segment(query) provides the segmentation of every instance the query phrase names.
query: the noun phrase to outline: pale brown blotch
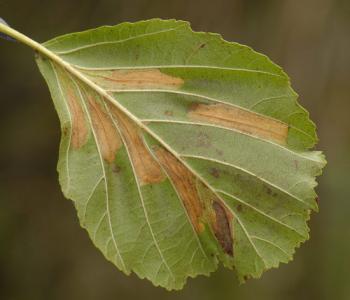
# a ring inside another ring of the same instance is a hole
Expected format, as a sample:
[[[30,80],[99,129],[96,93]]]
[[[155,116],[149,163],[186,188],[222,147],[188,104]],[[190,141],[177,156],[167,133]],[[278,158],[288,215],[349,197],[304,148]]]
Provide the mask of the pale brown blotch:
[[[204,208],[198,192],[196,186],[196,180],[192,173],[175,157],[170,153],[166,150],[162,148],[158,148],[154,151],[157,157],[162,166],[165,170],[172,181],[185,207],[193,225],[198,234],[204,230],[204,226],[201,221],[201,216],[202,218]]]
[[[92,122],[97,138],[102,156],[108,163],[112,163],[115,159],[118,150],[122,145],[121,138],[111,118],[108,114],[96,100],[91,96],[87,95],[91,117]]]
[[[287,143],[288,129],[288,125],[280,121],[240,108],[224,104],[193,104],[190,108],[188,115],[191,119],[205,122],[233,129],[265,139],[284,145]]]
[[[79,100],[79,96],[76,93],[70,86],[65,86],[66,95],[71,116],[72,127],[72,131],[71,142],[73,149],[78,149],[82,147],[86,143],[88,135],[88,129],[85,118],[84,112],[81,104]]]
[[[129,89],[177,89],[181,87],[184,82],[181,78],[168,75],[162,72],[158,69],[139,69],[137,70],[116,70],[98,71],[94,71],[94,73],[86,73],[94,82],[106,89],[118,90]]]
[[[165,174],[163,173],[161,168],[149,151],[146,146],[137,127],[124,115],[118,111],[114,106],[110,106],[111,111],[116,118],[120,129],[128,148],[134,167],[136,173],[141,185],[149,184],[154,183],[159,183],[165,179]]]

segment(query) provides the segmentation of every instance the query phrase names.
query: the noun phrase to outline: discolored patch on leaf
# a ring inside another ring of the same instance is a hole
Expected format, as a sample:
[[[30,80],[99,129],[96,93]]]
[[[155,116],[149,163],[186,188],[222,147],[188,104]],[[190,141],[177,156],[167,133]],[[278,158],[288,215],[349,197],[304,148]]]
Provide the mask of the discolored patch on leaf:
[[[88,134],[88,130],[83,109],[78,96],[74,89],[68,85],[64,86],[66,95],[71,116],[72,130],[71,143],[74,149],[78,149],[82,147],[86,143]]]
[[[202,218],[204,208],[198,192],[196,186],[196,179],[190,171],[175,157],[170,153],[166,150],[162,148],[157,148],[155,151],[156,156],[170,178],[174,185],[178,193],[182,200],[193,225],[196,231],[200,233],[204,230],[204,225],[201,221],[201,216]]]
[[[220,178],[220,170],[217,168],[214,167],[210,169],[210,173],[213,177],[218,178]]]
[[[122,145],[121,137],[115,127],[111,118],[108,114],[96,100],[90,95],[85,95],[88,100],[91,117],[93,128],[94,128],[99,145],[102,157],[109,163],[112,163],[114,160],[118,150]]]
[[[125,116],[116,109],[110,105],[111,110],[113,114],[116,118],[121,132],[123,136],[132,160],[134,168],[140,183],[142,185],[161,182],[165,179],[165,175],[157,162],[150,153],[145,144],[141,136],[139,129]]]
[[[219,242],[225,252],[229,255],[233,256],[233,238],[232,234],[231,227],[233,216],[220,202],[215,200],[212,205],[215,212],[215,218],[213,226],[215,236]]]
[[[282,145],[286,144],[288,132],[288,125],[280,121],[251,112],[237,107],[224,104],[214,104],[210,105],[202,104],[195,104],[191,106],[188,114],[191,119],[205,122],[233,129],[259,137],[263,139],[267,139]]]
[[[171,76],[163,73],[158,69],[139,69],[135,70],[112,70],[102,71],[86,72],[86,75],[93,81],[97,84],[106,89],[116,90],[139,89],[177,89],[181,87],[184,82],[182,78],[176,77]]]

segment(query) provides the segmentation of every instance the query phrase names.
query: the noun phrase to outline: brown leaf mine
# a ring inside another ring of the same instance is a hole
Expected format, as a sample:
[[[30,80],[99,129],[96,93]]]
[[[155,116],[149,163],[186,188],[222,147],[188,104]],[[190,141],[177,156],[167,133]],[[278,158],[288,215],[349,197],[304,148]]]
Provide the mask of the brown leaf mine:
[[[267,117],[236,107],[224,104],[214,104],[210,105],[202,104],[196,104],[191,106],[191,108],[188,114],[191,119],[205,122],[233,129],[265,139],[275,142],[282,145],[286,144],[288,132],[288,125],[280,121]]]
[[[95,99],[91,96],[87,95],[89,103],[89,107],[91,112],[91,116],[92,122],[96,135],[99,145],[102,157],[109,163],[113,162],[118,149],[122,146],[122,142],[119,134],[111,118],[107,113]]]
[[[162,148],[157,148],[155,153],[159,161],[167,173],[181,198],[189,216],[194,227],[197,232],[202,232],[204,228],[202,223],[200,219],[203,214],[203,205],[197,190],[195,178],[191,172],[169,152]]]
[[[71,87],[67,86],[65,88],[67,100],[68,100],[68,104],[71,116],[72,127],[72,131],[71,142],[73,149],[78,149],[82,147],[86,143],[88,134],[88,130],[83,109],[79,100],[79,97]]]
[[[177,89],[181,87],[184,83],[183,79],[176,77],[171,76],[161,72],[159,69],[142,69],[132,70],[118,70],[96,71],[93,73],[86,72],[87,76],[93,81],[97,84],[105,89],[110,90],[140,89]]]
[[[111,110],[116,118],[120,129],[123,136],[132,160],[134,167],[136,173],[141,185],[161,182],[165,179],[165,175],[163,173],[161,168],[149,151],[145,145],[143,140],[138,129],[131,122],[128,118],[121,113],[115,108],[111,106]]]

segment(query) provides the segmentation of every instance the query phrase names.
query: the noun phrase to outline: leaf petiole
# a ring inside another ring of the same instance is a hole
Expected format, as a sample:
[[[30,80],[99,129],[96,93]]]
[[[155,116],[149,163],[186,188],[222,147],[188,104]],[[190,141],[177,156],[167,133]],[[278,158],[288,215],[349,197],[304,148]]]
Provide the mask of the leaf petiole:
[[[57,56],[42,45],[25,35],[7,25],[6,22],[0,22],[0,33],[4,34],[5,36],[13,39],[23,44],[28,46],[34,50],[53,60],[54,61],[62,63],[62,62]]]

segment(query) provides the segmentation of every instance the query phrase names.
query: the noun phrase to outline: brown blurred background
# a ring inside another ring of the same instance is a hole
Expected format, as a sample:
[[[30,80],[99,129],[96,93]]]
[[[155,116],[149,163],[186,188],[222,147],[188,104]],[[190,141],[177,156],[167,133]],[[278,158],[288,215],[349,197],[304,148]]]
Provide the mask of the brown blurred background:
[[[202,299],[262,299],[275,300],[332,299],[345,300],[350,299],[350,84],[350,0],[218,0],[214,1],[166,0],[54,0],[0,1],[0,15],[17,29],[42,42],[58,35],[108,24],[112,25],[125,21],[133,21],[155,17],[184,19],[190,21],[194,29],[221,33],[226,39],[246,44],[267,55],[287,71],[304,107],[310,111],[311,117],[317,124],[320,141],[318,148],[326,152],[328,164],[323,176],[319,179],[320,213],[312,215],[311,228],[311,240],[298,249],[293,262],[264,274],[261,280],[252,280],[240,287],[233,272],[221,269],[209,278],[203,276],[190,280],[183,291],[170,293],[134,276],[125,276],[104,259],[91,243],[85,231],[80,228],[72,203],[63,198],[57,179],[56,166],[60,134],[58,121],[47,88],[36,67],[31,50],[21,45],[0,40],[0,274],[0,300],[97,299]]]

